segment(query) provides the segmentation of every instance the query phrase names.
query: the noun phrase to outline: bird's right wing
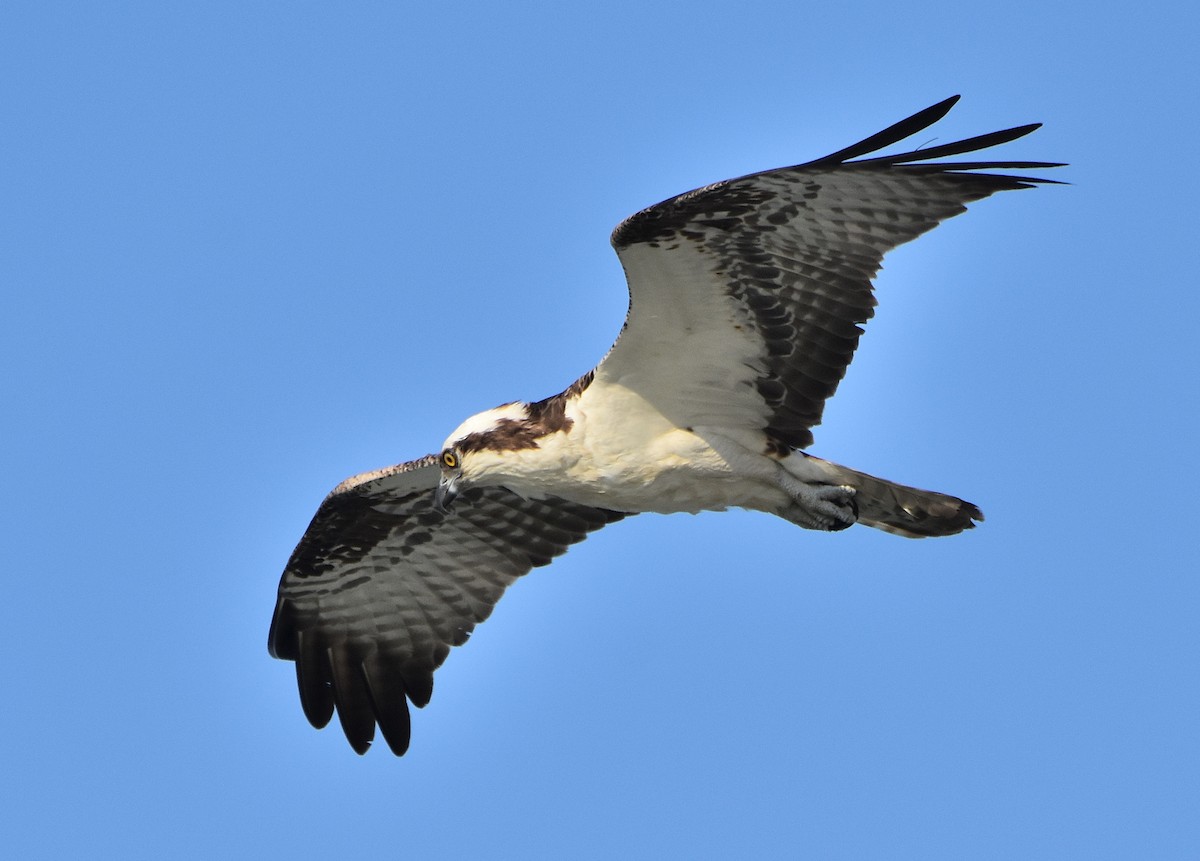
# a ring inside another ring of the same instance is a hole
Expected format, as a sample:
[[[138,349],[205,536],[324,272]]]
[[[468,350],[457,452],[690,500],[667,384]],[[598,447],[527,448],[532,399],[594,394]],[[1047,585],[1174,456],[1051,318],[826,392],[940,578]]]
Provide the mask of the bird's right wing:
[[[368,750],[377,724],[392,751],[401,756],[409,745],[410,727],[407,699],[420,708],[430,700],[434,672],[453,646],[465,643],[476,624],[486,619],[508,585],[534,567],[544,565],[593,531],[625,515],[553,498],[532,501],[499,487],[464,489],[447,515],[434,509],[431,496],[440,476],[436,457],[431,456],[346,480],[325,499],[291,557],[282,576],[269,636],[269,651],[274,657],[295,661],[301,702],[308,720],[319,729],[327,724],[336,708],[345,735],[357,753]]]

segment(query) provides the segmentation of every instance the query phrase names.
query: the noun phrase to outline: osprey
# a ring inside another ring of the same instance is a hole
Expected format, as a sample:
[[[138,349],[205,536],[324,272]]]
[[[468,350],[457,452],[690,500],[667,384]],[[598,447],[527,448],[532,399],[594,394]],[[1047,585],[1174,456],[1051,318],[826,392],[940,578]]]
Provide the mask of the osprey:
[[[1012,141],[1039,127],[1033,124],[895,155],[863,157],[923,130],[949,112],[955,96],[823,159],[708,185],[650,207],[623,221],[610,237],[627,275],[631,307],[618,341],[600,363],[561,393],[540,401],[509,403],[469,418],[449,435],[438,454],[349,478],[329,493],[285,566],[269,636],[270,655],[295,662],[301,705],[310,723],[321,729],[336,713],[353,750],[364,754],[378,729],[396,756],[407,751],[410,735],[409,701],[422,708],[431,698],[434,671],[491,611],[508,585],[534,567],[545,565],[593,531],[633,514],[746,508],[766,512],[808,529],[840,530],[859,523],[910,538],[956,534],[984,518],[977,506],[956,497],[897,484],[806,454],[827,399],[836,391],[875,303],[871,281],[886,253],[993,193],[1050,181],[986,171],[1058,167],[1056,163],[1017,161],[934,161]]]

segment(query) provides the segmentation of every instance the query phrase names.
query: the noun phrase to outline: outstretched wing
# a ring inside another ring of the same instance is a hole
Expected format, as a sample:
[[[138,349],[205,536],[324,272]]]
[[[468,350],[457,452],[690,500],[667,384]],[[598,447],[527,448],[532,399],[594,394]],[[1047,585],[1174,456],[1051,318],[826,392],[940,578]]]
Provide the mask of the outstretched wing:
[[[360,755],[369,748],[377,723],[392,752],[400,756],[408,749],[410,729],[407,699],[420,708],[431,699],[434,672],[452,647],[466,642],[476,624],[486,619],[508,585],[535,566],[542,566],[597,529],[625,515],[551,498],[530,501],[498,487],[468,489],[459,494],[449,515],[434,510],[431,496],[440,476],[436,457],[429,457],[347,480],[325,499],[285,567],[269,637],[269,652],[275,657],[295,661],[301,701],[308,720],[317,728],[325,727],[336,709],[347,740]]]
[[[637,213],[618,226],[611,237],[628,277],[631,301],[624,332],[596,371],[595,383],[621,385],[638,393],[677,425],[764,429],[774,446],[807,448],[829,397],[842,379],[875,303],[871,283],[885,253],[966,209],[965,204],[1004,190],[1024,188],[1046,180],[979,171],[1055,167],[1052,163],[1014,161],[939,163],[929,160],[978,150],[1019,138],[1039,127],[1028,125],[899,155],[853,160],[915,134],[943,117],[958,99],[953,97],[841,151],[806,164],[749,175],[689,192]]]

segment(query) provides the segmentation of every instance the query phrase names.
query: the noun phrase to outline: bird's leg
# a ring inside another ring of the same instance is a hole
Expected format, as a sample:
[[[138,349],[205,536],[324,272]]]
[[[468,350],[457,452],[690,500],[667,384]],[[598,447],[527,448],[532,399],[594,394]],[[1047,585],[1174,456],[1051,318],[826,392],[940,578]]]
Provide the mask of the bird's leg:
[[[857,522],[858,514],[854,488],[842,485],[810,485],[797,482],[795,487],[787,488],[794,501],[782,514],[786,519],[806,528],[828,531],[835,531],[847,528]]]
[[[795,452],[780,463],[777,479],[782,489],[786,491],[793,501],[781,514],[786,519],[805,528],[829,531],[846,529],[858,520],[858,508],[855,499],[856,490],[852,486],[831,483],[828,476],[823,475],[820,467],[824,462],[819,460],[815,463],[801,452]]]

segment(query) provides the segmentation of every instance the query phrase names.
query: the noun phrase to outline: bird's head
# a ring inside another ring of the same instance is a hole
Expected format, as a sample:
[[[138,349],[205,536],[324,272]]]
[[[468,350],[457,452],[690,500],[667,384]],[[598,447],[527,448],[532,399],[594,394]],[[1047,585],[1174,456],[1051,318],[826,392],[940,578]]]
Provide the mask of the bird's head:
[[[473,415],[452,432],[446,440],[439,456],[441,478],[435,494],[434,505],[440,511],[447,512],[457,494],[468,486],[506,483],[514,463],[512,456],[514,452],[538,447],[537,440],[548,431],[531,412],[531,404],[515,402]]]

